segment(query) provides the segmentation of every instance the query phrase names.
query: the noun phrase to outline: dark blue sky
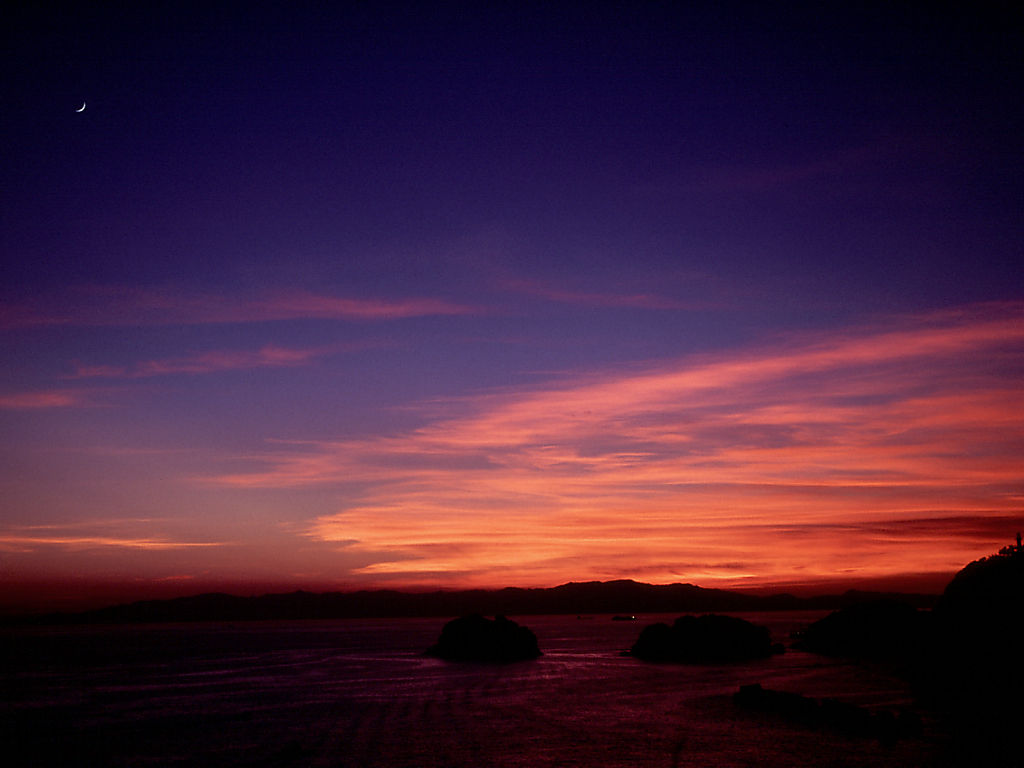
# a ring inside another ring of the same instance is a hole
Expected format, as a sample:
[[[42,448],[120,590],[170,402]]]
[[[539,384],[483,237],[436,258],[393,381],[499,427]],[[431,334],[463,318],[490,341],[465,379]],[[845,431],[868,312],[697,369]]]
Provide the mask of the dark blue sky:
[[[496,393],[529,399],[543,391],[629,372],[707,365],[717,355],[775,354],[873,328],[918,327],[924,317],[1003,318],[1022,302],[1022,24],[1009,4],[980,4],[950,12],[924,4],[744,3],[487,4],[359,3],[337,4],[135,3],[63,10],[23,7],[10,12],[4,38],[0,351],[6,360],[1,399],[18,525],[62,525],[98,519],[149,520],[167,540],[219,541],[237,536],[228,521],[209,527],[181,508],[212,510],[205,519],[248,520],[262,542],[286,520],[289,537],[319,541],[315,521],[375,502],[392,511],[409,500],[380,501],[373,472],[336,491],[323,478],[241,501],[209,489],[254,466],[288,464],[279,452],[296,440],[328,455],[346,440],[418,435],[466,408],[479,416]],[[84,465],[110,477],[143,476],[166,500],[151,504],[141,487],[114,500],[79,477]],[[336,551],[339,579],[365,564],[429,558],[406,547],[388,555],[359,542]],[[5,567],[13,579],[45,573],[56,549],[42,549]],[[138,470],[111,456],[164,454],[166,471]],[[324,583],[333,555],[322,552],[309,580]],[[238,578],[238,567],[207,565],[207,578]],[[85,569],[111,574],[101,545]],[[37,486],[49,471],[65,478],[50,495]],[[198,571],[177,561],[149,579]],[[971,514],[995,514],[1002,506],[972,501]],[[265,579],[301,580],[295,569]]]
[[[614,4],[590,10],[368,4],[345,9],[130,4],[64,16],[37,11],[13,29],[12,76],[3,127],[8,143],[5,224],[8,251],[26,254],[15,263],[14,286],[52,286],[54,281],[252,286],[274,279],[308,286],[421,293],[424,285],[456,294],[510,277],[595,282],[625,280],[641,292],[656,286],[689,299],[678,272],[719,275],[732,286],[778,286],[796,278],[803,296],[830,292],[844,314],[866,301],[886,309],[912,298],[920,305],[955,302],[1014,290],[1020,238],[1020,20],[985,8],[950,14],[884,3],[885,11],[817,4],[765,9],[761,4]],[[68,116],[84,99],[87,112]]]

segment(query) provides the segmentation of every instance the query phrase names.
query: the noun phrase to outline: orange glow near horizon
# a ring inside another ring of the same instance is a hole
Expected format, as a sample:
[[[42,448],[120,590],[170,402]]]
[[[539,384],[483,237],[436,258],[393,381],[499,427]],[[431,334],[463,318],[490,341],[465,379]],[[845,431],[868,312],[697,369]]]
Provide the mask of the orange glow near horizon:
[[[755,347],[600,371],[528,387],[514,387],[420,405],[413,428],[341,440],[268,439],[260,452],[186,443],[149,447],[128,442],[53,448],[36,475],[8,484],[11,508],[52,511],[0,522],[0,606],[64,605],[76,594],[112,600],[215,590],[249,593],[296,589],[549,587],[572,581],[631,579],[653,583],[689,582],[706,587],[823,593],[856,585],[936,591],[963,565],[1008,544],[1024,522],[1024,304],[996,304],[839,332],[787,337]],[[243,365],[281,370],[321,359],[321,348],[266,347],[247,357],[211,355],[173,358],[95,375],[148,381],[156,368],[194,377]],[[112,388],[68,397],[9,398],[4,407],[17,418],[115,413]],[[87,490],[78,496],[49,481],[56,475]]]
[[[733,587],[952,572],[1014,534],[1024,501],[1024,387],[1020,384],[1024,318],[1018,305],[1000,305],[968,313],[907,318],[902,327],[865,329],[836,336],[808,337],[776,347],[703,356],[636,370],[613,371],[530,391],[497,392],[453,404],[462,411],[402,435],[355,440],[281,444],[275,452],[253,458],[264,469],[215,477],[212,483],[234,489],[293,489],[327,485],[351,490],[353,501],[310,522],[305,535],[370,559],[354,575],[405,584],[549,586],[571,580],[622,578]]]
[[[1004,3],[910,16],[902,6],[744,4],[741,14],[718,3],[610,3],[595,7],[427,3],[399,12],[385,3],[226,7],[87,4],[56,17],[27,3],[14,16],[4,106],[5,183],[0,341],[0,616],[48,605],[230,592],[548,588],[571,582],[626,580],[765,592],[940,591],[957,571],[1024,533],[1024,282],[1021,269],[1020,24],[1007,24]]]

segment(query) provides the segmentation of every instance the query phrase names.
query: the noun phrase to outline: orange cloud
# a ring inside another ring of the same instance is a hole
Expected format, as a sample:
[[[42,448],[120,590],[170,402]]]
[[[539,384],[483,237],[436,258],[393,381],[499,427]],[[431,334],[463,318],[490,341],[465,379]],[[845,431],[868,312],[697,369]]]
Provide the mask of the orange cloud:
[[[222,546],[221,542],[194,542],[172,541],[161,539],[113,537],[107,536],[39,536],[0,534],[0,549],[22,550],[38,546],[58,546],[72,548],[118,547],[138,549],[167,549]]]
[[[136,519],[115,518],[111,519],[95,519],[83,522],[73,522],[25,525],[9,525],[0,527],[0,551],[19,552],[28,552],[48,547],[58,547],[70,550],[77,550],[101,548],[117,548],[147,550],[166,550],[188,548],[220,547],[225,543],[214,541],[190,541],[167,536],[141,535],[132,535],[133,529],[151,529],[164,525],[165,521],[150,518]]]
[[[52,546],[70,549],[116,548],[150,550],[167,550],[171,549],[215,547],[223,546],[223,542],[207,542],[179,541],[162,538],[112,536],[100,535],[80,535],[55,533],[50,535],[13,532],[0,532],[0,550],[24,552]]]
[[[978,306],[962,312],[895,319],[886,326],[784,340],[771,347],[695,357],[635,370],[603,372],[534,389],[489,393],[454,404],[459,411],[404,435],[347,441],[297,443],[252,459],[263,467],[214,479],[216,483],[241,488],[289,488],[329,483],[355,500],[311,523],[308,536],[372,556],[367,575],[428,582],[549,584],[568,579],[644,575],[646,579],[728,585],[952,570],[1013,535],[1012,521],[1003,536],[957,536],[961,521],[1010,518],[1024,502],[1024,305]],[[951,521],[930,537],[916,521]],[[900,521],[915,532],[915,536],[899,536]]]

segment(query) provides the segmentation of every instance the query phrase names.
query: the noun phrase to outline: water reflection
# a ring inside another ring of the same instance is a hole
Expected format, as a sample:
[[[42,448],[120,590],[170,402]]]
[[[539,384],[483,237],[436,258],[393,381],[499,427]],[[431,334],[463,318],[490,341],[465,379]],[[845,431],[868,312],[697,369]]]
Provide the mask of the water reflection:
[[[732,706],[731,695],[741,685],[756,682],[813,696],[838,696],[860,705],[889,705],[910,699],[904,686],[882,674],[798,651],[746,664],[700,666],[648,664],[622,655],[645,624],[663,617],[641,617],[637,622],[545,616],[515,618],[536,632],[545,655],[536,660],[496,666],[447,662],[423,656],[444,622],[436,619],[199,625],[153,628],[97,628],[6,632],[3,647],[17,647],[18,662],[3,671],[6,734],[24,746],[23,765],[88,765],[361,766],[526,766],[793,765],[794,755],[808,755],[808,766],[835,757],[850,765],[924,765],[930,748],[927,742],[899,744],[887,753],[862,742],[838,746],[816,733],[745,715]],[[778,639],[821,614],[761,615]],[[52,737],[55,727],[63,730],[59,744]]]

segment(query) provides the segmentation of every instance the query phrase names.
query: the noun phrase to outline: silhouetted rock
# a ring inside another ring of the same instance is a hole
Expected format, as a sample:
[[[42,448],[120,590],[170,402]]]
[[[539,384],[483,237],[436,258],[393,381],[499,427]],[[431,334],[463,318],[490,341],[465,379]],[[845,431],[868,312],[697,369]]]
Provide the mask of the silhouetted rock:
[[[1009,546],[992,556],[970,563],[953,578],[934,609],[935,635],[932,642],[929,672],[942,674],[930,676],[933,689],[939,684],[949,690],[954,699],[999,699],[1003,693],[1017,697],[1024,688],[1024,677],[1021,670],[1021,655],[1024,648],[1024,550],[1019,546]]]
[[[1019,545],[1005,548],[995,555],[972,562],[960,571],[947,586],[934,611],[936,632],[918,677],[918,686],[923,694],[947,714],[957,760],[974,764],[1020,764],[1021,755],[1017,741],[1020,725],[1024,720],[1024,671],[1020,660],[1024,649],[1024,550]]]
[[[803,630],[795,647],[824,655],[897,662],[906,661],[919,652],[921,644],[926,640],[926,618],[911,605],[893,600],[874,600],[847,607],[832,613]]]
[[[971,643],[977,640],[988,654],[996,653],[1017,656],[1022,646],[1024,623],[1024,548],[1010,545],[994,555],[968,564],[957,574],[946,588],[935,608],[942,630],[960,642]]]
[[[1024,674],[1020,660],[1024,641],[1024,549],[1020,544],[1003,548],[998,554],[970,563],[953,578],[932,611],[918,611],[903,602],[888,600],[866,602],[839,610],[807,628],[795,646],[812,652],[889,663],[891,670],[908,678],[918,698],[940,714],[945,728],[950,734],[951,765],[1020,764],[1020,753],[1015,739],[1024,716]],[[853,733],[863,725],[839,704],[828,704],[828,715]],[[895,729],[907,728],[907,724],[896,717]]]
[[[773,646],[768,629],[736,617],[708,614],[697,617],[689,615],[678,618],[672,626],[662,623],[646,626],[629,652],[634,656],[647,661],[690,663],[711,663],[747,660],[767,657],[781,650],[780,646]]]
[[[510,662],[537,658],[542,655],[535,634],[529,629],[500,615],[491,620],[476,613],[448,622],[444,627],[438,642],[427,651],[428,655],[455,661]]]

